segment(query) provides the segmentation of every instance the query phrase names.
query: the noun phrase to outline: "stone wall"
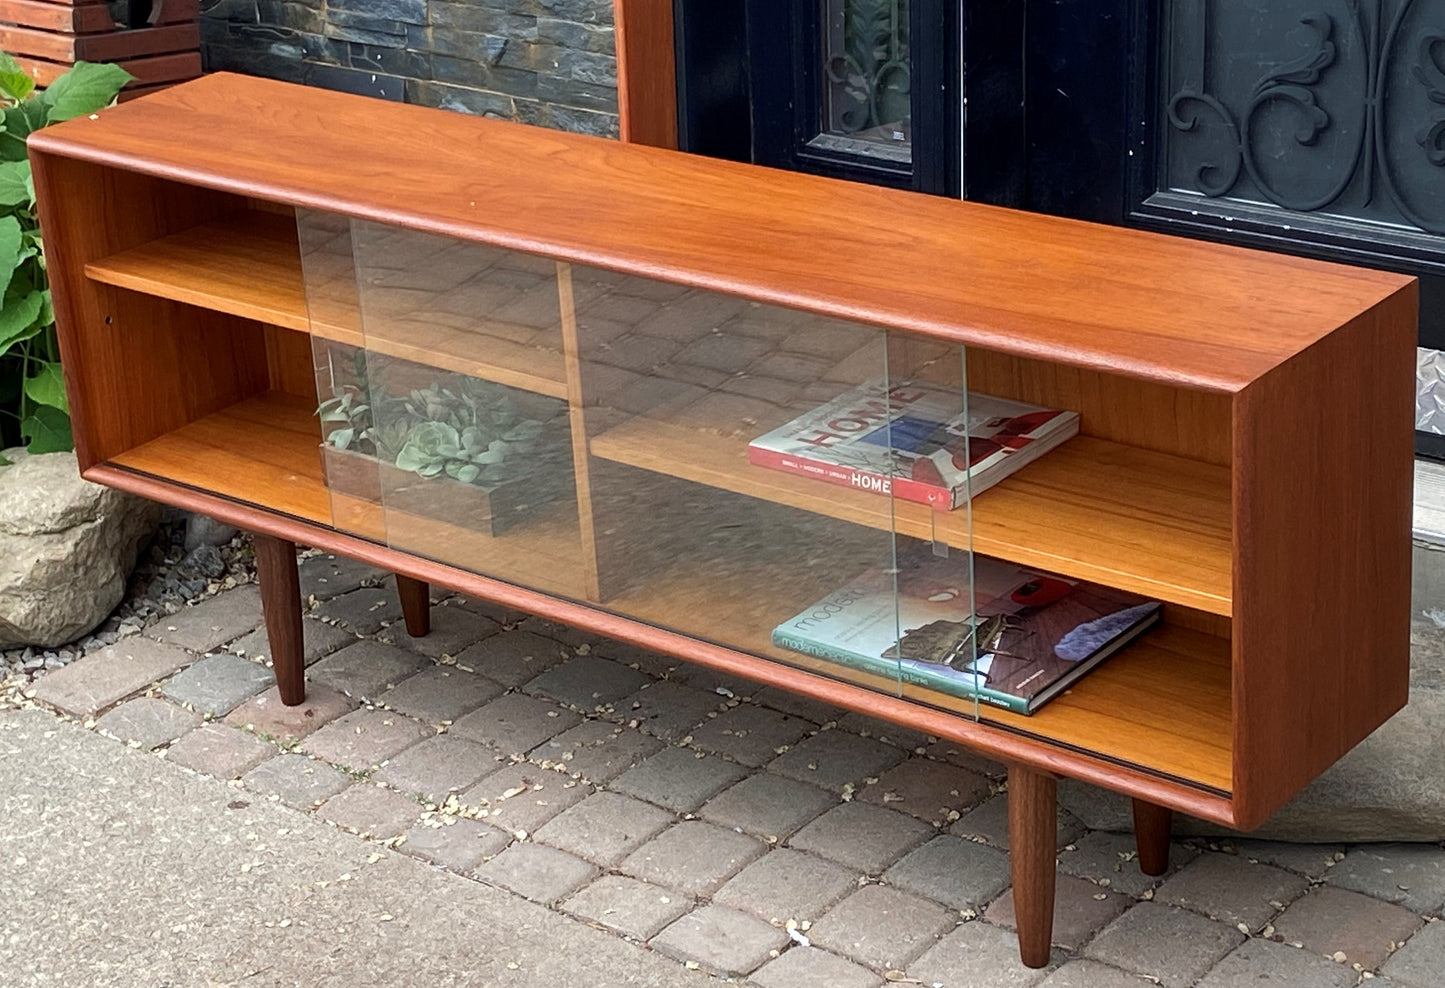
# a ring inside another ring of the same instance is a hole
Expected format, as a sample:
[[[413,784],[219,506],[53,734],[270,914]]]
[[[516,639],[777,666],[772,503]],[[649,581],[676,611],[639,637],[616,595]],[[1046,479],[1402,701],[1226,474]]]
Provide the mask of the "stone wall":
[[[614,51],[611,0],[202,0],[203,53],[208,71],[230,70],[389,99],[511,119],[580,132],[615,136],[617,132],[616,61]]]

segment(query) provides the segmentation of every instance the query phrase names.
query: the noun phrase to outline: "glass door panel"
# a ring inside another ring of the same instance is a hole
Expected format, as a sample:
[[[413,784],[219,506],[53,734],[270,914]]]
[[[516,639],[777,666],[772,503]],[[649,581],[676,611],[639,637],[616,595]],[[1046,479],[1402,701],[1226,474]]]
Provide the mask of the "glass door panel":
[[[373,454],[379,462],[379,497],[385,541],[397,549],[561,596],[586,598],[566,385],[563,372],[557,266],[554,262],[515,252],[359,221],[353,223],[357,283],[364,338]]]

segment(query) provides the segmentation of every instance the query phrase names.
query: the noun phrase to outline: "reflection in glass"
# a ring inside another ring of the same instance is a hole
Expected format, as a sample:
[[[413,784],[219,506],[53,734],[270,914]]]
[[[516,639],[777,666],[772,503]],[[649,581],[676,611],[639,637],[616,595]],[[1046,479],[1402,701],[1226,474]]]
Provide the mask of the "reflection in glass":
[[[909,0],[823,0],[823,132],[812,144],[902,162],[911,161],[911,71],[909,45]]]

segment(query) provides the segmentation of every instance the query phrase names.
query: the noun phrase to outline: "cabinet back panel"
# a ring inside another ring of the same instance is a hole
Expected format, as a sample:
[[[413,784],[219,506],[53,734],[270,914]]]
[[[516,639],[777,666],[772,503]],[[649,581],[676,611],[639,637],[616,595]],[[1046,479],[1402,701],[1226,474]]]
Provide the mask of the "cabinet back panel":
[[[969,347],[966,357],[969,390],[1080,412],[1082,434],[1134,446],[1225,466],[1230,464],[1231,405],[1229,396],[1171,387],[1167,385]]]

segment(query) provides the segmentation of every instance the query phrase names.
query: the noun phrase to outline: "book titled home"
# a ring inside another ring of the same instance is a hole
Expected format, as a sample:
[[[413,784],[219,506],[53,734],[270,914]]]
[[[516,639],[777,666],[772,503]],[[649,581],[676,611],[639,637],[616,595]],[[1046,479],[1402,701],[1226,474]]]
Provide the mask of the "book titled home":
[[[939,557],[924,546],[899,555],[897,569],[871,569],[777,627],[771,635],[774,645],[869,673],[1029,715],[1158,620],[1160,603],[1132,594],[974,554],[971,581],[967,554]]]
[[[951,510],[1078,433],[1078,413],[1052,409],[988,395],[949,390],[926,384],[873,381],[851,390],[749,443],[748,456],[752,464],[930,505],[939,510]]]

